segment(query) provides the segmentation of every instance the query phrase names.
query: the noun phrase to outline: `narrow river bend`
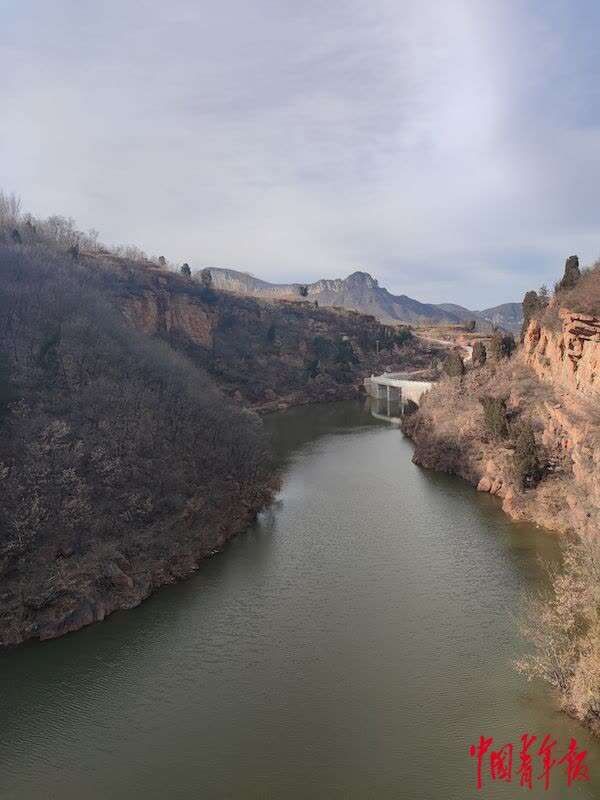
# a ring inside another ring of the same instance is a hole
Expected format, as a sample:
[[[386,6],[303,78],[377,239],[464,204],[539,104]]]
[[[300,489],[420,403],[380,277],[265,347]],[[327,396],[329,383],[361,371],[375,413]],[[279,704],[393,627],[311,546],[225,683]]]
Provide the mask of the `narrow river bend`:
[[[600,747],[578,726],[553,710],[539,686],[526,684],[511,668],[510,660],[519,650],[515,618],[522,590],[535,588],[542,579],[538,556],[555,559],[558,551],[554,537],[505,519],[494,498],[479,495],[461,481],[421,471],[411,463],[411,446],[397,430],[374,420],[355,403],[296,409],[267,419],[285,469],[282,494],[251,530],[203,565],[193,579],[161,592],[139,608],[60,640],[25,647],[1,654],[2,720],[0,739],[0,798],[80,800],[199,800],[219,798],[308,800],[312,798],[446,800],[471,798],[591,798],[600,796]],[[468,747],[481,734],[516,743],[523,732],[554,735],[565,748],[571,735],[591,750],[588,760],[593,781],[567,790],[563,775],[557,772],[549,792],[521,790],[517,784],[492,784],[478,795]]]

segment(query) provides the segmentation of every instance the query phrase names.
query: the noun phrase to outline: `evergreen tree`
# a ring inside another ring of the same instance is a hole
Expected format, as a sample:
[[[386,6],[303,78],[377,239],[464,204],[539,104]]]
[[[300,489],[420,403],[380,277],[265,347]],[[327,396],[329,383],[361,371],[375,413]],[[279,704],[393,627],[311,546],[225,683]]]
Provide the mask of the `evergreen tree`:
[[[527,488],[532,486],[539,480],[541,473],[540,462],[534,432],[532,426],[528,423],[524,423],[519,426],[515,443],[515,448],[513,456],[513,465],[516,478],[522,488]]]
[[[485,396],[479,399],[483,409],[485,425],[490,433],[496,438],[506,438],[508,433],[506,401],[505,399],[488,396]]]
[[[449,377],[459,377],[463,375],[465,371],[464,363],[462,358],[458,352],[452,351],[446,359],[444,366],[444,370]]]
[[[504,358],[510,358],[516,347],[514,337],[511,333],[505,334],[496,329],[491,339],[489,347],[490,354],[497,360]]]
[[[522,302],[523,316],[523,322],[521,332],[521,342],[523,340],[531,319],[537,315],[542,307],[542,304],[536,291],[532,290],[526,293]]]
[[[483,342],[478,339],[473,346],[472,362],[474,366],[482,366],[486,363],[487,357],[487,351]]]
[[[201,271],[201,280],[202,286],[206,289],[212,290],[213,286],[213,278],[210,269],[206,268]]]

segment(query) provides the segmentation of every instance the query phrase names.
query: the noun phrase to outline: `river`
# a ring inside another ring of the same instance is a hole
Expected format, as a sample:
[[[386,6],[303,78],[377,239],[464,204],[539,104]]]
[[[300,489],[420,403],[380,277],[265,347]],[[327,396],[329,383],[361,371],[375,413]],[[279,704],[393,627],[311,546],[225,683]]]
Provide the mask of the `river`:
[[[510,666],[520,649],[515,618],[523,590],[537,588],[544,578],[537,558],[557,559],[555,537],[506,519],[494,498],[478,494],[459,480],[422,471],[411,463],[411,446],[396,429],[375,420],[357,404],[343,403],[293,410],[267,418],[284,470],[284,485],[276,502],[249,531],[204,565],[192,579],[160,592],[140,607],[57,641],[29,645],[1,654],[2,718],[0,737],[0,797],[18,800],[137,800],[227,798],[465,800],[469,798],[600,797],[600,746],[576,724],[554,710],[541,686],[526,683]],[[510,784],[486,781],[482,794],[475,791],[475,764],[467,748],[482,735],[518,745],[522,733],[552,734],[563,752],[571,735],[587,748],[592,781],[567,790],[563,767],[553,769],[550,791],[520,789],[516,776]]]

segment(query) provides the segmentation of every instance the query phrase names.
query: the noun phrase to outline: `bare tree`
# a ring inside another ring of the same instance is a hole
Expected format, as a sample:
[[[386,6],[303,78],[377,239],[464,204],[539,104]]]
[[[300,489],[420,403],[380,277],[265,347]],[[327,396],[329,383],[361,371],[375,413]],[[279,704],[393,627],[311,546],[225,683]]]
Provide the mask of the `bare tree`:
[[[0,190],[0,225],[13,225],[19,221],[21,216],[21,201],[19,197],[13,193],[8,194]]]
[[[549,590],[526,598],[522,631],[532,647],[532,651],[516,662],[516,668],[529,679],[540,678],[558,691],[563,706],[580,719],[597,727],[600,722],[600,543],[595,535],[568,541],[564,549],[562,567],[558,569],[547,567]]]

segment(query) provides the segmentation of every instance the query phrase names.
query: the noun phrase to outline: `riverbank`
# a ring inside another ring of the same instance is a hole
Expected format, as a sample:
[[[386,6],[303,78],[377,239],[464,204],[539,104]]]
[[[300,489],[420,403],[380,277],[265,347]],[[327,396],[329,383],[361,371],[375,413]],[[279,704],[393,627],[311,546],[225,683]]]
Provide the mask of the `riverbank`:
[[[581,535],[595,535],[600,527],[600,488],[596,479],[597,430],[594,411],[587,400],[538,377],[526,359],[526,351],[520,351],[515,357],[472,370],[460,379],[444,379],[425,396],[418,412],[403,421],[403,431],[415,444],[413,461],[420,466],[459,476],[481,492],[487,492],[499,498],[503,511],[514,520],[526,521],[563,533],[573,531]],[[516,430],[528,425],[534,433],[536,453],[543,476],[530,486],[524,487],[515,468],[515,438],[498,436],[487,425],[482,401],[489,396],[504,404],[507,423]]]
[[[213,512],[196,513],[194,520],[178,518],[158,532],[152,528],[133,533],[123,545],[108,544],[100,549],[91,549],[82,556],[70,551],[59,553],[60,576],[50,588],[45,582],[37,582],[34,573],[28,576],[26,588],[22,579],[16,583],[8,578],[3,581],[2,598],[3,604],[0,619],[0,646],[13,646],[31,639],[47,640],[57,638],[103,620],[115,612],[134,608],[163,587],[190,577],[206,559],[220,551],[235,537],[248,529],[261,511],[271,503],[279,484],[273,476],[270,483],[243,497],[236,493],[234,487],[226,505]],[[25,588],[27,593],[23,599],[19,593]]]
[[[344,401],[357,400],[364,396],[364,389],[362,382],[358,384],[337,384],[330,382],[307,386],[303,391],[282,395],[266,401],[261,401],[252,405],[252,410],[261,416],[268,415],[294,408],[325,403],[332,403]]]

